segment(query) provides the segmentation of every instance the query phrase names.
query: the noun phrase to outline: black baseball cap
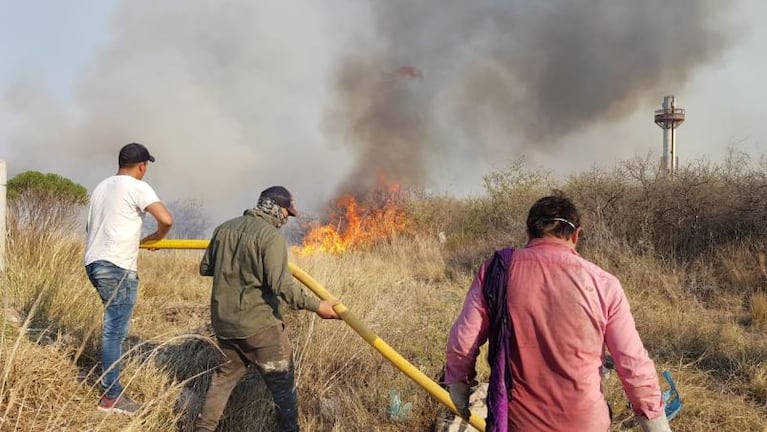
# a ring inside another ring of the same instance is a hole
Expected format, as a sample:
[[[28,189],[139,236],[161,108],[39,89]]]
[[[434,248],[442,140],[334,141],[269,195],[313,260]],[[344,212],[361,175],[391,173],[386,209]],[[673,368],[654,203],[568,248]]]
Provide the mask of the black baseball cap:
[[[155,158],[150,154],[148,150],[144,145],[137,143],[131,143],[122,147],[119,153],[118,162],[120,167],[147,161],[155,162]]]
[[[283,186],[272,186],[262,191],[259,198],[270,198],[279,206],[286,209],[291,216],[297,217],[299,213],[295,208],[292,194]]]

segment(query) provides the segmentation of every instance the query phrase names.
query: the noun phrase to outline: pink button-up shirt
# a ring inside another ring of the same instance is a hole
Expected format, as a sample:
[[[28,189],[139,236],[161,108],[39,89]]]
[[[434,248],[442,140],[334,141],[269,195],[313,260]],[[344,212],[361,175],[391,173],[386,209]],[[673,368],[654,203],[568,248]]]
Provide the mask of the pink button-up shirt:
[[[507,299],[516,341],[508,360],[512,371],[513,387],[509,404],[509,430],[522,432],[551,431],[603,432],[609,429],[608,409],[602,391],[600,370],[606,346],[614,360],[616,370],[635,412],[650,419],[664,415],[660,389],[655,367],[640,339],[623,290],[616,277],[579,256],[570,243],[551,238],[532,239],[525,248],[514,250],[509,278]],[[471,384],[475,377],[475,363],[481,346],[488,337],[488,314],[482,291],[483,278],[488,261],[480,269],[470,288],[462,310],[451,330],[447,348],[446,383],[465,382]]]

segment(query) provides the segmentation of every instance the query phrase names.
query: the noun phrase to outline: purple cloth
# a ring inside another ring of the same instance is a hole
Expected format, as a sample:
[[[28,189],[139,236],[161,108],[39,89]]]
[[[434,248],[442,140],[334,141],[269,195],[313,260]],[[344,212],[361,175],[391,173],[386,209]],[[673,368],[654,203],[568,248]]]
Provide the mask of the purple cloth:
[[[482,291],[488,308],[489,326],[489,352],[488,357],[491,370],[487,399],[487,407],[486,432],[506,432],[508,428],[508,406],[513,383],[508,358],[513,345],[513,335],[511,317],[508,311],[507,294],[508,276],[513,250],[508,248],[496,251],[486,271]]]

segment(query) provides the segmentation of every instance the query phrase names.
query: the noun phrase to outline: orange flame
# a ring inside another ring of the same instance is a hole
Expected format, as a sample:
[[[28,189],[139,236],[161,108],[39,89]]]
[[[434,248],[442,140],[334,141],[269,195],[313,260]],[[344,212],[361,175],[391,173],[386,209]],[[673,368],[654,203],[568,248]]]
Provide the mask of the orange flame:
[[[404,231],[407,226],[406,214],[398,199],[400,187],[396,184],[389,187],[384,199],[377,204],[365,205],[360,205],[353,195],[345,194],[335,202],[343,215],[332,218],[339,220],[338,225],[317,225],[311,228],[305,236],[303,244],[292,249],[294,253],[304,256],[319,253],[341,254],[351,249],[368,246],[382,240],[387,240]]]

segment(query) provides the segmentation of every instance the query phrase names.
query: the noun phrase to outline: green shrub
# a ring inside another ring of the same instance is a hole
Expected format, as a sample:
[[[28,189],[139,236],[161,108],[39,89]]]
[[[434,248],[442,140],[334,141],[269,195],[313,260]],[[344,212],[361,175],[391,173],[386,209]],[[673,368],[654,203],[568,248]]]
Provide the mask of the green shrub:
[[[76,223],[76,218],[83,205],[88,204],[88,193],[85,187],[57,174],[49,173],[44,174],[36,171],[26,171],[9,180],[7,184],[7,194],[9,209],[9,218],[12,224],[16,224],[38,228],[63,226],[69,228],[71,224]]]

